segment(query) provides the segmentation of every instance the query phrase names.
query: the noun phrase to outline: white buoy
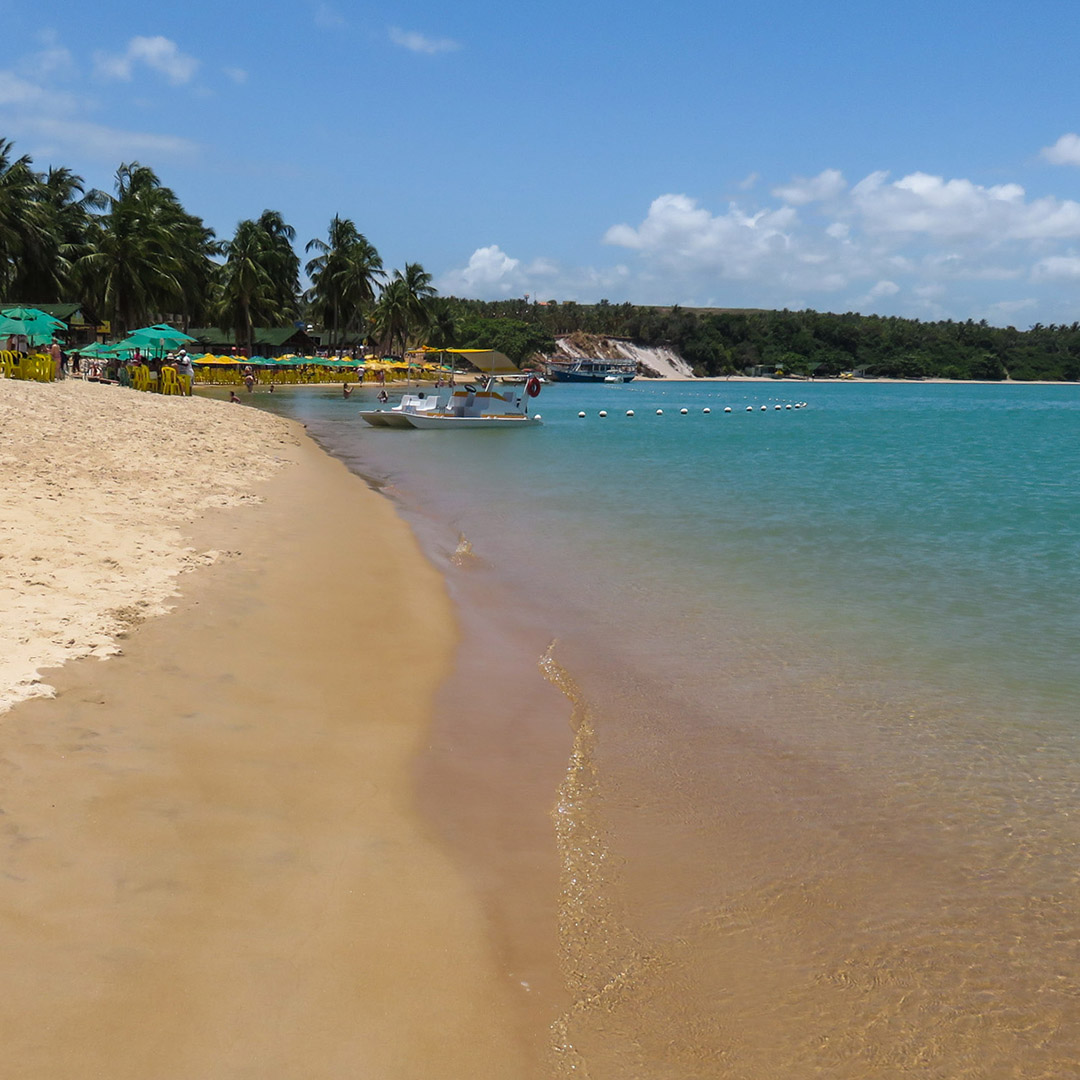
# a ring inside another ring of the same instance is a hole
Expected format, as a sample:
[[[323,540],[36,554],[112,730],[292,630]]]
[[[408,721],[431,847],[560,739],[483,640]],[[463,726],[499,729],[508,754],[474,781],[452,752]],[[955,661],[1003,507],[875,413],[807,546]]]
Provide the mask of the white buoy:
[[[767,411],[767,406],[763,405],[760,407],[760,411]]]
[[[662,409],[657,409],[656,411],[656,415],[660,416],[664,414]]]
[[[607,415],[607,411],[601,410],[598,415],[602,418],[606,418],[608,414]]]
[[[782,409],[782,406],[778,404],[775,407],[774,405],[774,409],[779,411],[780,410]]]
[[[705,407],[703,410],[704,415],[705,414],[709,414],[711,413],[711,409],[709,407]]]
[[[791,404],[787,404],[784,408],[788,410],[792,409],[792,405]]]
[[[578,416],[580,418],[584,418],[587,414],[583,411],[579,411]]]
[[[725,407],[724,412],[727,413],[731,413],[732,411],[731,407]]]
[[[746,409],[746,411],[750,411],[751,412],[753,411],[753,407],[751,406],[747,406]]]
[[[534,415],[534,419],[538,421],[542,421],[542,415],[538,413],[536,413],[532,415]]]
[[[681,415],[687,415],[689,409],[683,408],[679,411]]]
[[[634,410],[630,409],[632,410],[627,410],[626,415],[628,417],[632,417],[635,415]]]

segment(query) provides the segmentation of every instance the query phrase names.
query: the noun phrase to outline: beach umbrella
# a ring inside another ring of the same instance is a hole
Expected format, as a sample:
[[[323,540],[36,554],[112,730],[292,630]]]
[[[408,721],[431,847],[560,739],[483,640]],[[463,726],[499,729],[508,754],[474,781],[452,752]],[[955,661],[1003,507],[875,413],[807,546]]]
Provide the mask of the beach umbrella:
[[[56,328],[65,327],[63,321],[37,308],[19,307],[14,307],[0,310],[0,315],[7,319],[14,321],[26,321],[43,324],[50,324]]]
[[[62,321],[36,308],[14,307],[0,311],[0,335],[22,335],[35,344],[52,341],[57,332],[66,332],[67,327]]]
[[[100,343],[95,342],[73,350],[83,356],[94,358],[114,355],[113,347]]]
[[[173,327],[169,324],[161,323],[157,323],[141,329],[152,331],[163,331],[169,334],[181,337],[190,341],[196,340],[193,337],[178,329]]]
[[[193,337],[164,323],[141,328],[134,331],[121,343],[124,347],[153,352],[162,352],[174,350],[185,344],[197,340]]]

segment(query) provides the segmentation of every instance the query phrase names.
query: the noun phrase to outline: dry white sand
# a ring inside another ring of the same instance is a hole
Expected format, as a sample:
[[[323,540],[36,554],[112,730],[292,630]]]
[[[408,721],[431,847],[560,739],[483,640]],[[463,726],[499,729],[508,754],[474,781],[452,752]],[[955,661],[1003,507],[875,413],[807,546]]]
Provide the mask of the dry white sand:
[[[21,699],[52,693],[38,671],[84,655],[106,656],[115,651],[115,638],[143,618],[163,612],[176,589],[178,575],[215,558],[214,551],[195,552],[181,530],[205,509],[256,499],[253,489],[283,462],[282,451],[298,441],[289,423],[268,414],[207,399],[166,397],[76,380],[47,384],[0,379],[0,665],[0,713]]]

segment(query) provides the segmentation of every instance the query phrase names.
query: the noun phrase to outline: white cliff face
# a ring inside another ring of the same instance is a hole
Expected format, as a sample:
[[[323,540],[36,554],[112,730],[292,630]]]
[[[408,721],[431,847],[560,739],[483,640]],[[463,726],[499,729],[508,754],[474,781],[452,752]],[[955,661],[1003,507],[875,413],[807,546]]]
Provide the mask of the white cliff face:
[[[557,338],[557,358],[598,358],[630,360],[655,374],[651,377],[671,379],[689,379],[694,377],[689,364],[673,350],[667,347],[653,347],[634,344],[625,340],[579,335],[574,335],[574,339],[567,337]]]
[[[660,378],[689,379],[694,377],[689,364],[669,347],[656,347],[640,346],[620,341],[615,344],[622,355],[656,372]]]

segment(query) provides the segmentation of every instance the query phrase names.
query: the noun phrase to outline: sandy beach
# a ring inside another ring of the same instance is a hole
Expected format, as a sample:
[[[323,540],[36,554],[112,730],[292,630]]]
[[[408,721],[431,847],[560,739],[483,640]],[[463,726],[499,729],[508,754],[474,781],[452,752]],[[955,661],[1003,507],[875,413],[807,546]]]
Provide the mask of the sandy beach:
[[[452,665],[457,632],[445,586],[389,503],[281,419],[221,402],[155,396],[77,382],[41,385],[0,381],[3,589],[0,691],[11,708],[0,716],[0,842],[4,867],[0,880],[0,1036],[6,1073],[29,1080],[275,1077],[526,1077],[538,1075],[537,1036],[493,948],[483,907],[414,804],[415,757],[427,738],[434,697]]]

